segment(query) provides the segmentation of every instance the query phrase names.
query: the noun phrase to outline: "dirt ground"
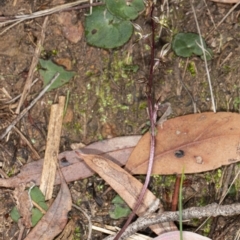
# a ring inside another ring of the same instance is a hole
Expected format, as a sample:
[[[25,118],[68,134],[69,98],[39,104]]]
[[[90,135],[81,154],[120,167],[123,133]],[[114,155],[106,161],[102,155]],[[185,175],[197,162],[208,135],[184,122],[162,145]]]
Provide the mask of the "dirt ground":
[[[138,41],[139,33],[137,29],[129,42],[119,49],[111,50],[103,50],[87,45],[84,35],[84,14],[87,10],[79,9],[50,15],[47,24],[41,58],[50,59],[68,69],[76,72],[75,78],[62,87],[45,94],[22,120],[17,125],[43,158],[45,149],[47,129],[51,104],[56,102],[59,95],[69,96],[68,107],[64,120],[60,151],[70,150],[73,143],[89,143],[112,137],[142,134],[148,129],[148,116],[146,110],[146,80],[148,76],[150,55],[149,44],[149,36]],[[154,15],[162,21],[156,27],[156,59],[161,60],[154,71],[154,85],[155,97],[162,103],[170,102],[173,112],[170,117],[174,117],[194,113],[192,98],[196,104],[197,112],[212,111],[210,94],[204,62],[200,57],[178,58],[171,49],[162,57],[162,50],[164,45],[171,42],[173,35],[179,32],[198,32],[189,0],[169,1],[158,1]],[[239,72],[240,54],[239,41],[240,37],[239,8],[237,8],[213,31],[233,5],[202,1],[195,1],[194,6],[202,35],[213,52],[213,58],[208,63],[217,111],[240,112],[240,89]],[[0,36],[0,107],[2,116],[14,113],[16,104],[5,104],[8,100],[22,93],[37,43],[40,36],[44,17],[21,22]],[[107,224],[121,226],[124,219],[118,221],[110,219],[108,212],[112,204],[111,201],[116,194],[113,190],[102,195],[108,187],[101,178],[96,175],[90,178],[69,184],[74,204],[81,201],[81,205],[91,216],[94,225]],[[185,180],[184,191],[184,208],[203,205],[219,201],[222,191],[222,184],[228,171],[227,167],[209,173],[189,175]],[[13,132],[8,138],[1,142],[0,162],[1,166],[1,176],[12,176],[20,170],[21,166],[33,160],[32,153],[17,133]],[[219,217],[210,219],[198,232],[214,239],[234,239],[239,228],[238,216],[230,218]],[[9,212],[14,205],[12,190],[0,188],[0,195],[0,239],[17,239],[19,231],[16,223],[13,223],[9,216]],[[1,0],[0,5],[0,16],[11,16],[39,11],[65,2],[63,0],[43,1],[17,0],[14,7],[11,0]],[[166,210],[170,209],[175,177],[152,177],[150,188],[163,202]],[[84,239],[87,235],[86,219],[74,208],[69,216],[73,221],[74,239]],[[150,20],[142,15],[134,22],[142,28],[141,34],[145,36],[151,32]],[[32,88],[24,104],[25,108],[42,88],[41,78]],[[69,21],[73,26],[77,26],[78,36],[82,36],[74,42],[76,36],[68,37],[64,21]],[[193,231],[205,220],[204,219],[185,222],[184,228]],[[239,200],[237,184],[235,192],[227,196],[225,203],[233,203]],[[125,67],[129,62],[133,65],[138,65],[138,72],[127,71]],[[103,239],[105,235],[94,231],[92,239]],[[101,196],[104,203],[101,207],[97,205],[95,195]],[[232,170],[229,182],[238,170],[237,164]],[[33,79],[40,78],[37,70]],[[6,119],[0,116],[1,125]]]

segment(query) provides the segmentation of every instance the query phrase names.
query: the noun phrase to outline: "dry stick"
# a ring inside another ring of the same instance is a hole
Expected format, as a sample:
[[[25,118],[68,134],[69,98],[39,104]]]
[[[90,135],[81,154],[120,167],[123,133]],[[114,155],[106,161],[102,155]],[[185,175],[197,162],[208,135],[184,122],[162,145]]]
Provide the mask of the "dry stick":
[[[0,31],[0,36],[2,35],[11,28],[16,25],[23,21],[49,15],[60,11],[64,11],[68,9],[78,5],[85,2],[88,2],[88,0],[81,0],[71,3],[64,4],[53,8],[40,11],[27,15],[18,15],[10,18],[10,20],[7,20],[1,23],[0,22],[0,27],[2,27],[8,24],[13,23],[13,24],[6,28],[1,32]],[[102,3],[95,3],[91,4],[88,4],[80,7],[82,8],[86,8],[88,7],[102,5]],[[3,21],[2,19],[1,21]]]
[[[12,122],[5,130],[0,136],[0,140],[4,138],[7,134],[25,114],[32,108],[35,104],[45,93],[56,80],[58,78],[59,74],[60,73],[56,73],[51,80],[46,86],[39,94],[29,105],[29,106],[22,111]]]
[[[205,49],[203,44],[203,40],[201,36],[202,36],[201,33],[197,18],[195,10],[193,6],[192,2],[191,0],[191,5],[193,12],[194,17],[196,24],[199,36],[200,36],[200,43],[203,53],[204,60],[206,72],[207,74],[207,76],[210,92],[212,104],[213,112],[216,113],[216,107],[215,103],[214,98],[212,87],[210,75],[208,68]]]
[[[216,203],[212,203],[204,207],[194,207],[186,209],[182,211],[182,216],[183,220],[188,220],[196,218],[200,218],[214,216],[212,217],[223,216],[231,216],[240,214],[240,203],[234,204],[221,206]],[[121,237],[126,238],[130,236],[140,230],[152,225],[165,222],[174,221],[178,221],[180,213],[178,211],[176,212],[164,212],[159,215],[155,214],[155,215],[144,219],[138,220],[130,225],[128,229]],[[103,240],[113,240],[112,236],[108,237]]]
[[[41,34],[40,38],[37,44],[30,68],[28,74],[22,94],[18,104],[18,106],[15,112],[17,114],[19,114],[20,110],[27,95],[30,91],[32,85],[33,77],[36,67],[38,63],[39,56],[40,56],[43,44],[45,37],[45,32],[47,25],[48,17],[45,17],[42,27]]]
[[[121,229],[115,226],[104,225],[104,228],[93,225],[92,228],[93,230],[103,233],[110,235],[112,235],[117,234],[115,233]],[[142,234],[136,233],[133,234],[135,235],[132,235],[128,238],[125,240],[149,240],[154,238],[152,238]],[[103,239],[105,240],[107,238]]]
[[[21,138],[27,145],[35,156],[36,159],[40,159],[40,157],[38,153],[34,148],[27,138],[26,138],[18,128],[14,126],[15,127],[13,127],[15,131],[19,134]]]
[[[41,178],[40,189],[44,195],[45,196],[45,200],[48,200],[52,198],[53,189],[54,185],[57,167],[57,162],[60,142],[63,114],[64,109],[65,97],[61,96],[60,98],[59,96],[59,103],[57,104],[53,104],[51,107],[50,119],[48,129],[47,141],[45,154],[44,158],[43,167]]]
[[[217,27],[214,26],[213,28],[209,33],[207,37],[208,38],[214,30],[216,30],[223,22],[233,11],[236,7],[237,8],[240,3],[240,1],[236,2],[238,3],[234,2],[236,3],[228,12],[223,18],[216,26]]]
[[[3,103],[8,104],[9,104],[16,101],[16,100],[20,98],[22,94],[20,94],[10,100]],[[35,83],[39,81],[39,79],[37,78],[32,82],[31,87],[32,87]]]

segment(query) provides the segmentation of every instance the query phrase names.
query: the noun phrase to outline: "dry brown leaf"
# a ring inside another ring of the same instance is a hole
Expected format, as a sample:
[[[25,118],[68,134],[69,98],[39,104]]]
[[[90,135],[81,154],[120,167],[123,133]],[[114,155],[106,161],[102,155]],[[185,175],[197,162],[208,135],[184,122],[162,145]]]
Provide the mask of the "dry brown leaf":
[[[91,155],[83,154],[79,152],[79,156],[84,159],[88,166],[101,176],[122,198],[133,210],[143,186],[143,184],[115,163],[109,160],[98,155]],[[138,217],[139,216],[143,215],[151,205],[157,198],[147,189],[142,202],[137,212]],[[149,227],[157,234],[161,234],[166,229],[172,228],[167,222],[162,224],[157,224]]]
[[[189,115],[172,119],[164,122],[162,128],[160,125],[157,130],[156,143],[156,147],[153,170],[153,174],[181,174],[183,169],[185,173],[192,173],[208,171],[226,165],[240,161],[240,115],[235,113],[220,112],[222,113],[205,113]],[[126,169],[133,174],[146,174],[149,156],[150,134],[146,133],[141,139],[132,153],[126,165]]]
[[[64,228],[68,220],[68,213],[71,209],[72,204],[71,195],[71,194],[65,181],[62,181],[60,190],[57,196],[57,197],[47,212],[33,229],[27,236],[24,240],[51,240],[59,234]]]
[[[82,21],[77,20],[77,17],[72,14],[73,13],[67,12],[62,12],[58,14],[58,20],[59,22],[62,26],[62,32],[65,38],[69,40],[70,42],[75,43],[79,42],[81,40],[84,30],[83,26],[81,22]],[[75,19],[75,24],[73,24],[73,22]]]
[[[119,137],[111,139],[100,141],[83,148],[81,151],[87,154],[98,154],[106,157],[117,163],[121,166],[125,164],[131,153],[134,148],[141,137],[140,135],[138,136],[133,136]],[[87,178],[95,173],[85,164],[83,160],[79,160],[79,158],[74,151],[65,151],[67,152],[60,153],[58,157],[60,166],[66,182],[69,182],[77,180]],[[42,173],[43,159],[36,161],[32,162],[22,167],[21,172],[17,176],[6,179],[0,179],[0,186],[3,187],[13,188],[18,186],[21,183],[27,183],[33,181],[36,185],[40,184],[41,173]],[[58,172],[57,174],[55,184],[60,184],[61,182]]]

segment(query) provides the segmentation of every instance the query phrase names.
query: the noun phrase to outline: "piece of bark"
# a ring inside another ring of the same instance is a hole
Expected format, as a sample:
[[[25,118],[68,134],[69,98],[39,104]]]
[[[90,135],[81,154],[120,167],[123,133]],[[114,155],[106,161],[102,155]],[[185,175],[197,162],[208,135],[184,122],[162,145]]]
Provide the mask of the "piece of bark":
[[[55,180],[57,163],[59,147],[60,143],[61,131],[62,125],[63,113],[64,109],[65,97],[61,96],[63,97],[59,97],[59,104],[56,104],[52,105],[51,110],[50,119],[48,129],[47,144],[45,154],[41,179],[40,189],[45,196],[45,199],[48,200],[52,198],[53,187],[54,185]]]

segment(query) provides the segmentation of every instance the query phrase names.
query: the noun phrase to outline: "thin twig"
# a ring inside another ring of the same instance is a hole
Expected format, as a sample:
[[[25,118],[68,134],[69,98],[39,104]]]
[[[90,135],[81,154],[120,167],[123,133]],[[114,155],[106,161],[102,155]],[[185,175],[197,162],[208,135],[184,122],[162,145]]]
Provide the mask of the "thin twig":
[[[56,73],[49,83],[45,87],[39,94],[28,106],[28,107],[23,110],[12,122],[5,130],[0,136],[0,140],[4,138],[7,134],[25,114],[32,108],[35,104],[46,92],[54,82],[55,82],[59,75],[59,73]]]
[[[40,157],[38,153],[34,148],[30,142],[28,140],[17,127],[13,126],[15,127],[13,127],[15,131],[19,134],[21,138],[27,145],[30,149],[34,155],[36,159],[40,159]]]
[[[88,221],[88,236],[87,240],[91,240],[92,232],[92,223],[90,218],[86,212],[80,207],[74,204],[72,204],[72,206],[82,212],[87,219]]]
[[[42,27],[40,39],[39,39],[32,61],[25,84],[21,97],[19,101],[18,106],[15,112],[17,114],[19,114],[21,108],[25,99],[26,99],[27,95],[30,91],[32,84],[34,74],[36,67],[38,63],[39,57],[41,53],[43,44],[45,37],[45,33],[47,25],[48,19],[48,17],[47,16],[44,20]]]
[[[210,91],[211,98],[213,111],[214,112],[216,113],[216,107],[214,99],[213,91],[212,87],[210,74],[208,69],[208,65],[207,62],[205,49],[203,44],[203,40],[201,36],[202,36],[201,33],[197,18],[195,10],[193,6],[193,4],[191,0],[191,5],[193,12],[194,17],[196,24],[199,36],[200,36],[200,43],[203,53],[204,60],[205,66],[207,77],[208,82]]]
[[[7,25],[7,24],[14,23],[8,27],[1,32],[0,31],[0,36],[5,33],[9,29],[23,21],[40,17],[50,15],[57,12],[62,11],[64,11],[68,9],[76,6],[82,3],[87,2],[89,1],[87,0],[79,0],[72,3],[62,4],[64,5],[59,5],[55,7],[48,9],[32,13],[33,14],[25,15],[19,15],[11,17],[8,17],[9,20],[3,21],[0,23],[0,27],[3,27]],[[82,6],[82,8],[90,7],[93,6],[102,5],[102,3],[92,3],[94,4],[89,4],[86,6]]]
[[[240,3],[240,1],[238,1],[228,12],[217,25],[213,27],[213,28],[209,33],[207,37],[208,38],[214,30],[216,30],[224,21],[233,11],[236,7],[237,8]]]

